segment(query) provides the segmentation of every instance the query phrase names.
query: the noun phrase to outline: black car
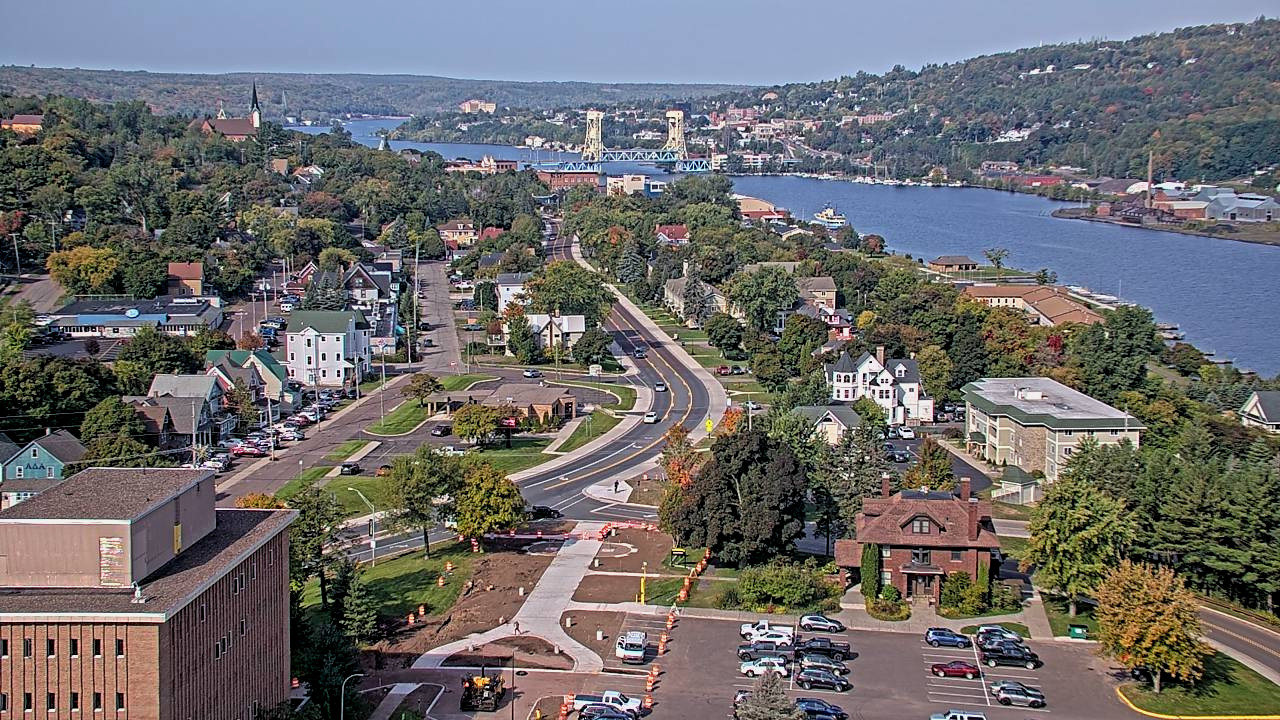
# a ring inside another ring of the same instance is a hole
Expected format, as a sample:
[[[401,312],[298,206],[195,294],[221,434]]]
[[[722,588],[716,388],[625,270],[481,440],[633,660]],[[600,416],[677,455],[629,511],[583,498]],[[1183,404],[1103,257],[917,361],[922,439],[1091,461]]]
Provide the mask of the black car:
[[[843,677],[825,670],[813,668],[809,669],[803,669],[795,675],[795,683],[803,689],[808,690],[816,687],[832,689],[838,692],[844,692],[852,688],[851,683]]]
[[[436,437],[442,437],[449,436],[452,432],[452,426],[445,424],[437,425],[430,430],[430,435]]]
[[[563,516],[562,512],[551,507],[542,505],[535,505],[530,508],[529,512],[530,518],[534,520],[543,519],[557,519]]]
[[[358,463],[352,462],[345,462],[340,466],[339,475],[357,475],[362,472],[362,468]]]
[[[1006,645],[980,652],[980,661],[990,667],[1003,666],[1020,666],[1029,669],[1036,669],[1042,664],[1037,654],[1025,648],[1010,645]]]
[[[896,463],[908,463],[911,459],[910,453],[904,450],[896,450],[889,454],[889,458]]]
[[[834,641],[827,637],[811,637],[796,643],[793,648],[796,653],[820,654],[831,658],[837,661],[841,661],[852,655],[850,643]]]
[[[850,670],[844,663],[823,655],[815,654],[806,654],[798,656],[797,665],[803,669],[807,669],[812,668],[826,670],[838,675],[845,675],[849,674]]]
[[[789,646],[784,646],[768,641],[759,641],[751,643],[739,645],[736,652],[739,659],[743,661],[750,661],[765,657],[778,657],[789,662],[795,655]]]
[[[796,698],[795,707],[804,712],[809,718],[822,717],[829,717],[838,720],[847,720],[848,714],[842,708],[819,698]]]
[[[625,711],[603,703],[599,703],[584,706],[579,712],[579,718],[586,720],[634,720],[633,716]]]

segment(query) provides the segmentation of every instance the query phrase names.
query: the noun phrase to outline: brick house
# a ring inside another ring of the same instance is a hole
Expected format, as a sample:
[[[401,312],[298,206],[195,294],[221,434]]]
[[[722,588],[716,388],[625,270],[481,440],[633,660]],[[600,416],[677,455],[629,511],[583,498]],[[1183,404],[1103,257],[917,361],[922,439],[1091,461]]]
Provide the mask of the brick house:
[[[864,499],[862,514],[857,517],[855,539],[839,539],[835,545],[836,562],[848,584],[856,581],[864,544],[874,544],[880,552],[881,586],[895,586],[904,599],[928,598],[935,605],[940,598],[941,586],[947,575],[956,572],[966,572],[972,580],[981,576],[983,564],[989,577],[996,578],[999,541],[992,524],[990,504],[971,496],[969,479],[960,479],[959,495],[924,488],[891,494],[887,476],[882,485],[882,497]]]

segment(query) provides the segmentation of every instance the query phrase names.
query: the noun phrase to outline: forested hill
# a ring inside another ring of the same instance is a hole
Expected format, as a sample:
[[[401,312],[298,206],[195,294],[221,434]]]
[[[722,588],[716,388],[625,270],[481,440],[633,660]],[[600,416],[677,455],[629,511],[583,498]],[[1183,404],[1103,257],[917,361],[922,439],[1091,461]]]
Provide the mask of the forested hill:
[[[811,138],[814,147],[860,156],[872,149],[873,158],[908,172],[929,164],[973,167],[983,159],[1012,159],[1037,164],[1053,162],[1085,167],[1101,175],[1145,177],[1148,147],[1155,150],[1157,171],[1181,178],[1225,179],[1280,161],[1280,20],[1260,19],[1254,22],[1193,27],[1121,41],[1096,41],[1040,46],[923,68],[916,72],[899,67],[883,75],[859,74],[830,81],[773,87],[779,99],[766,103],[767,90],[731,93],[713,99],[711,107],[761,105],[772,115],[829,119]],[[839,123],[841,117],[900,112],[891,120],[871,124]],[[1036,128],[1025,141],[993,142],[1005,131]]]
[[[223,100],[231,113],[247,109],[250,83],[257,81],[264,112],[270,119],[285,115],[308,116],[353,113],[404,115],[457,109],[458,103],[473,97],[505,106],[541,108],[667,99],[688,99],[743,89],[743,86],[703,84],[610,84],[579,82],[523,82],[459,79],[433,76],[344,74],[240,73],[215,75],[0,66],[0,91],[18,95],[58,95],[79,97],[98,102],[145,100],[156,112],[185,114],[212,113]]]

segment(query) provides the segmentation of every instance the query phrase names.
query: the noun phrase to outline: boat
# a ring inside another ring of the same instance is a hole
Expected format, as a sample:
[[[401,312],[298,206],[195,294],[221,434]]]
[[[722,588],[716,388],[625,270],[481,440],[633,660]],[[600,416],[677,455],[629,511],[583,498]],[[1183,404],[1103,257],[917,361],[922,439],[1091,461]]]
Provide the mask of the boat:
[[[1171,329],[1159,330],[1160,335],[1164,340],[1171,341],[1176,341],[1183,340],[1185,336],[1184,334],[1177,330]]]
[[[820,211],[813,216],[815,222],[829,229],[839,229],[847,224],[847,218],[829,205]]]

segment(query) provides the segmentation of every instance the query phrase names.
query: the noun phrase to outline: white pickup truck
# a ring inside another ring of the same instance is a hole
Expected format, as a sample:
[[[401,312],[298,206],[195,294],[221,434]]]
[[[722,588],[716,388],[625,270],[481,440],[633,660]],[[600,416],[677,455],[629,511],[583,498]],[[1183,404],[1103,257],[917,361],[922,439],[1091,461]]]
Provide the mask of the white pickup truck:
[[[759,637],[768,634],[781,633],[793,637],[795,633],[794,627],[787,625],[770,624],[767,620],[761,620],[754,623],[743,623],[740,627],[740,636],[744,639],[751,641],[766,638]]]
[[[627,713],[638,718],[642,707],[640,699],[627,696],[617,691],[607,691],[602,694],[579,694],[574,696],[573,703],[573,709],[577,711],[590,705],[605,704]]]

